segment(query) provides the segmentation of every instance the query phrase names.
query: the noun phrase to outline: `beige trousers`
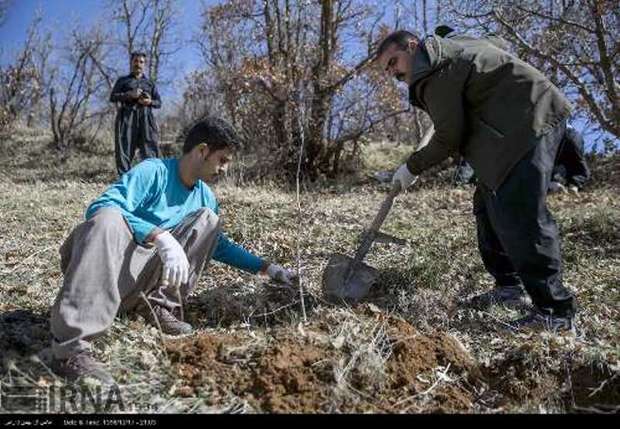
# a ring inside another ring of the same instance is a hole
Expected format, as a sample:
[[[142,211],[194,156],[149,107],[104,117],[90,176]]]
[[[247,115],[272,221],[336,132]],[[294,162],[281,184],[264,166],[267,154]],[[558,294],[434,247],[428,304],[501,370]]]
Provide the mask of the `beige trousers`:
[[[206,207],[187,216],[171,233],[186,251],[190,266],[189,281],[178,290],[160,284],[162,265],[155,247],[146,247],[135,242],[128,226],[120,211],[112,208],[102,208],[91,218],[75,228],[60,248],[62,271],[65,279],[51,310],[52,351],[56,358],[64,359],[88,348],[93,339],[103,334],[112,324],[118,312],[140,311],[148,308],[144,296],[151,305],[161,305],[178,315],[178,311],[186,298],[195,286],[204,267],[214,253],[220,231],[220,223],[217,215]]]

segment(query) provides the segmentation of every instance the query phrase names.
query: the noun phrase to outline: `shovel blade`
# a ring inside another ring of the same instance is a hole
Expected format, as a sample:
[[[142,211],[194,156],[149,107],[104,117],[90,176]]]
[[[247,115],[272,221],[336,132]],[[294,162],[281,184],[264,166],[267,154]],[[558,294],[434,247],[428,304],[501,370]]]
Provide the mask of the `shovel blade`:
[[[355,263],[354,259],[345,255],[339,254],[335,254],[329,259],[328,264],[323,273],[323,290],[326,297],[330,300],[339,302],[343,300],[349,303],[356,303],[367,296],[372,286],[376,284],[380,273],[374,268],[360,262]]]

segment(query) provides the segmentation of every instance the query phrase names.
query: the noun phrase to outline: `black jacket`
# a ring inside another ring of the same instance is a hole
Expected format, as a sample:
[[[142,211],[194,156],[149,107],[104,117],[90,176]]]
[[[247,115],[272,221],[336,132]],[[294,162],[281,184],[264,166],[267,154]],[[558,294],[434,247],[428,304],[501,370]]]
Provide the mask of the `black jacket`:
[[[413,72],[414,78],[410,88],[410,103],[424,110],[429,114],[435,127],[435,133],[426,147],[412,154],[407,163],[411,172],[416,175],[459,151],[472,166],[480,181],[491,189],[498,189],[512,168],[537,143],[538,139],[567,118],[570,112],[570,104],[558,88],[553,85],[541,72],[487,40],[464,36],[456,36],[448,39],[430,36],[421,43],[414,58]]]
[[[148,94],[151,98],[152,102],[151,106],[143,106],[145,107],[160,108],[161,106],[161,98],[154,83],[144,76],[138,79],[131,74],[117,79],[110,96],[110,101],[122,103],[122,107],[127,108],[143,107],[135,100],[129,98],[127,93],[137,88],[141,88],[143,92]]]

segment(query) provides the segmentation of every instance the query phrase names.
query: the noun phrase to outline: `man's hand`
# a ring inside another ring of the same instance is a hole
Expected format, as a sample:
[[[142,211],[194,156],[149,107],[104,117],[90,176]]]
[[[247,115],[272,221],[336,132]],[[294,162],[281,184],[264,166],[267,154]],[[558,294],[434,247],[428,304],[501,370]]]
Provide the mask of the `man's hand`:
[[[132,99],[139,99],[139,98],[142,94],[142,89],[140,88],[136,88],[132,90],[127,92],[127,96]]]
[[[143,94],[138,100],[139,103],[145,106],[148,106],[152,104],[152,100],[150,96],[148,94],[144,93]]]
[[[164,231],[156,236],[153,241],[158,250],[158,253],[162,261],[163,265],[162,281],[167,281],[170,286],[177,287],[185,283],[189,280],[189,263],[184,250],[178,242],[168,231]]]
[[[277,264],[272,263],[267,267],[266,272],[272,280],[292,286],[293,282],[296,277],[295,273],[291,270],[286,269],[281,266]]]
[[[392,185],[399,184],[401,192],[408,188],[410,186],[416,181],[418,176],[413,175],[408,168],[406,163],[403,163],[397,170],[394,174],[392,178]]]

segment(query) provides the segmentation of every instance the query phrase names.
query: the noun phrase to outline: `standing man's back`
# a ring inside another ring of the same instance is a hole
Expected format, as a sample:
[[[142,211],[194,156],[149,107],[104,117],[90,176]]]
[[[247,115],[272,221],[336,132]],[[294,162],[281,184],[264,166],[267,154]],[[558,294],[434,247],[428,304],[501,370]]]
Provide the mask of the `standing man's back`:
[[[136,151],[139,150],[142,159],[160,156],[158,145],[158,128],[151,108],[161,108],[161,101],[160,96],[154,83],[143,75],[146,62],[146,55],[142,53],[131,53],[131,73],[118,79],[115,84],[110,97],[110,101],[118,103],[118,109],[115,124],[115,155],[117,171],[120,176],[129,170]]]
[[[465,36],[457,36],[450,39],[430,38],[424,43],[425,52],[418,60],[422,62],[410,87],[410,100],[413,105],[428,110],[435,122],[437,144],[427,146],[429,158],[445,158],[451,151],[460,151],[476,171],[478,177],[489,189],[497,189],[517,162],[537,144],[539,137],[547,133],[566,118],[570,110],[568,102],[555,86],[540,72],[528,64],[484,39],[477,39]],[[462,93],[462,98],[453,95]]]

